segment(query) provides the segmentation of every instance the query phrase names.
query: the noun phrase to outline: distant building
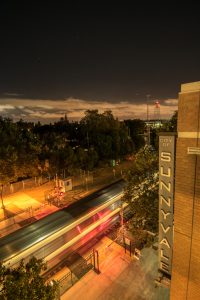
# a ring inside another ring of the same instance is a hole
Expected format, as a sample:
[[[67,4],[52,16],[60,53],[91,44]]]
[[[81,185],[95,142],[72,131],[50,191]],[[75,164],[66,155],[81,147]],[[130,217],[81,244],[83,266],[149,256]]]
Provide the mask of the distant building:
[[[158,128],[164,126],[162,125],[168,121],[164,120],[159,120],[153,119],[155,120],[144,121],[145,125],[150,127],[151,128]]]

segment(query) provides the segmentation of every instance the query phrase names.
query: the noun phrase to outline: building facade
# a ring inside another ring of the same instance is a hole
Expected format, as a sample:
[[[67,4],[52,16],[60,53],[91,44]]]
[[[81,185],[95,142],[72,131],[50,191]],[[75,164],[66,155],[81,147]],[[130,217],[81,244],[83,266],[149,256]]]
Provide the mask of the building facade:
[[[174,205],[174,235],[173,248],[172,271],[170,294],[170,300],[200,300],[200,81],[181,85],[181,92],[179,93],[178,116],[178,134],[176,148],[175,192]]]

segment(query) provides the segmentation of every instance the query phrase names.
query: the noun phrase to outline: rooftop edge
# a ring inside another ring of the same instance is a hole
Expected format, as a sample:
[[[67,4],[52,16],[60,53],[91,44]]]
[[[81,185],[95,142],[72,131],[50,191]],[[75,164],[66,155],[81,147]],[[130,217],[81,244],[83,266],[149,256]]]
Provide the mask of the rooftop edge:
[[[200,81],[196,81],[198,82],[193,82],[189,83],[181,84],[181,92],[189,92],[200,91]]]

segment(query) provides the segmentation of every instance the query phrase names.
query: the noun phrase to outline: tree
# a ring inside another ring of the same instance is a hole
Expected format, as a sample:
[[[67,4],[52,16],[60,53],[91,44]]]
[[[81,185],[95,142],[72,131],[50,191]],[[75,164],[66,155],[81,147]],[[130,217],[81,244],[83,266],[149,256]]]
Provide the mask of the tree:
[[[170,120],[166,123],[164,125],[162,128],[162,131],[177,132],[177,123],[178,115],[178,111],[175,111]]]
[[[153,149],[149,146],[146,146],[140,150],[136,156],[136,158],[133,167],[129,170],[125,176],[125,180],[127,181],[127,185],[125,189],[125,193],[122,201],[128,202],[133,215],[131,222],[131,226],[135,229],[143,230],[147,230],[155,232],[158,230],[158,157],[156,152],[151,150]]]
[[[167,122],[163,123],[163,125],[157,128],[151,128],[151,141],[150,141],[152,146],[157,150],[159,149],[159,132],[177,132],[177,123],[178,111],[175,111],[173,115]]]
[[[129,119],[124,121],[129,130],[129,134],[135,146],[135,150],[137,151],[142,147],[143,147],[145,143],[144,136],[145,126],[145,122],[139,119],[135,119],[131,120]]]
[[[126,154],[131,152],[132,148],[132,144],[129,139],[127,127],[121,122],[114,118],[111,111],[106,111],[102,114],[98,113],[98,110],[88,110],[85,112],[85,116],[80,122],[80,129],[82,138],[80,139],[82,148],[86,148],[88,149],[92,147],[96,152],[99,158],[104,161],[112,159],[117,159]]]
[[[53,284],[49,283],[45,283],[45,279],[39,274],[46,268],[44,262],[40,259],[38,260],[34,257],[32,257],[29,262],[25,264],[23,260],[21,261],[19,266],[13,269],[5,267],[3,264],[0,264],[0,299],[5,300],[3,299],[16,300],[51,300],[55,299],[56,295],[58,291],[58,284],[56,281],[52,281]]]

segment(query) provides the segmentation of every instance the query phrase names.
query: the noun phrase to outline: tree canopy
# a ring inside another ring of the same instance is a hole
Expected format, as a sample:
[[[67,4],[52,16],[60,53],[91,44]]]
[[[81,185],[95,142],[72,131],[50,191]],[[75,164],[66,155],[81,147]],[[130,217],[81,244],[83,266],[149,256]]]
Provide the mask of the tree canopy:
[[[125,193],[123,199],[124,201],[129,203],[133,216],[131,221],[131,225],[136,229],[144,229],[149,230],[155,232],[158,230],[158,156],[156,152],[152,150],[151,146],[146,146],[140,149],[140,151],[136,154],[134,164],[133,162],[133,167],[129,170],[125,176],[125,180],[127,181],[127,185],[125,189]]]
[[[134,147],[137,152],[141,147],[143,147],[145,143],[144,136],[145,126],[145,122],[139,119],[134,119],[132,120],[126,120],[124,121],[126,125],[128,128],[130,136],[134,144]]]
[[[0,117],[0,138],[1,142],[0,155],[0,186],[22,179],[40,175],[51,176],[60,175],[64,169],[66,176],[71,175],[81,169],[90,170],[96,167],[101,163],[107,163],[112,160],[122,158],[127,154],[132,153],[134,144],[128,134],[128,129],[124,122],[121,122],[114,118],[111,111],[107,111],[99,114],[98,110],[88,110],[80,122],[75,122],[69,123],[68,118],[63,118],[59,121],[52,124],[47,124],[43,125],[39,123],[36,124],[28,122],[21,121],[15,123],[9,119]]]
[[[45,263],[41,260],[37,260],[34,256],[29,262],[25,264],[23,260],[21,262],[19,266],[15,268],[11,269],[6,267],[0,263],[0,299],[3,300],[9,299],[10,300],[54,300],[58,291],[58,284],[56,281],[52,281],[52,283],[46,283],[44,278],[40,274],[45,268]]]
[[[176,132],[177,130],[177,123],[178,115],[178,111],[175,111],[174,113],[168,122],[164,125],[163,130],[163,131]]]

